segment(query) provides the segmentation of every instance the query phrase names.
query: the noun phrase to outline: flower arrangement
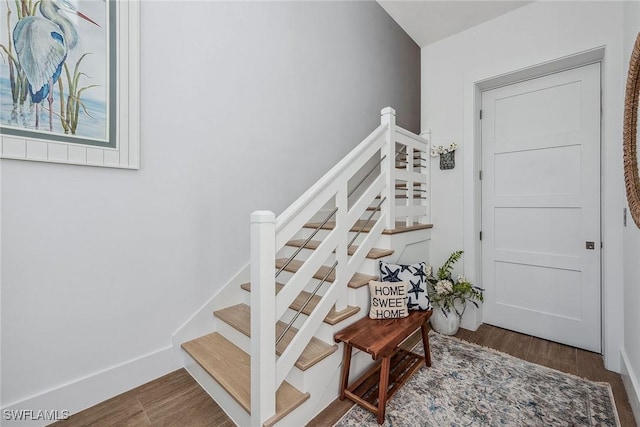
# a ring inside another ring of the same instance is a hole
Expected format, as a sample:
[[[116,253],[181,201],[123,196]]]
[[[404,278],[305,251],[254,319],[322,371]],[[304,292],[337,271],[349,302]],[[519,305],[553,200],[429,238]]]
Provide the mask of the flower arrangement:
[[[435,275],[431,266],[427,266],[428,295],[431,302],[436,306],[440,307],[444,315],[453,311],[461,318],[466,308],[467,301],[469,301],[478,307],[477,301],[483,302],[483,289],[473,285],[462,275],[458,275],[454,281],[451,275],[451,271],[455,263],[461,258],[463,251],[457,251],[452,253],[445,263],[438,269]],[[461,313],[455,305],[462,306]]]
[[[444,147],[443,145],[440,145],[432,147],[431,152],[431,157],[436,157],[443,154],[454,152],[458,147],[456,143],[452,142],[448,147]]]

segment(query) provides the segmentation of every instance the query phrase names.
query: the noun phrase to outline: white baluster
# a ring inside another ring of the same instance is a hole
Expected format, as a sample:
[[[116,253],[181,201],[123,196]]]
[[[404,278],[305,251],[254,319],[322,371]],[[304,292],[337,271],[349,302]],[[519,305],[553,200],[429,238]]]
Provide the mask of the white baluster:
[[[348,287],[347,285],[350,278],[345,276],[348,269],[348,259],[347,248],[350,224],[346,224],[348,203],[347,198],[347,180],[336,194],[336,206],[338,210],[336,214],[336,230],[338,241],[335,254],[337,263],[335,274],[335,279],[334,283],[340,285],[341,289],[338,292],[335,307],[336,311],[346,310],[347,304]]]
[[[414,158],[415,154],[414,150],[412,146],[407,145],[405,147],[407,166],[407,171],[414,172],[420,172],[420,168],[415,166],[415,162]],[[407,187],[406,194],[407,197],[406,202],[406,206],[412,207],[419,204],[420,200],[414,199],[414,181],[409,181],[405,183]],[[405,223],[408,227],[413,224],[414,217],[410,215],[405,218]]]
[[[423,174],[426,176],[427,183],[423,187],[427,190],[426,193],[423,193],[426,198],[425,216],[421,219],[422,223],[429,224],[431,221],[432,191],[431,188],[431,130],[427,129],[426,131],[421,133],[420,136],[428,141],[423,157],[425,157]]]
[[[382,206],[382,212],[385,216],[385,228],[390,229],[395,229],[395,166],[396,152],[395,148],[396,144],[395,131],[395,110],[389,106],[381,110],[381,125],[388,125],[385,135],[385,144],[381,150],[381,157],[386,155],[386,159],[382,162],[381,167],[382,173],[386,175],[387,179],[387,184],[382,193],[382,197],[386,199]]]
[[[275,414],[276,376],[275,359],[275,267],[275,216],[273,212],[267,211],[255,211],[251,215],[251,305],[251,427],[261,427],[265,421]]]

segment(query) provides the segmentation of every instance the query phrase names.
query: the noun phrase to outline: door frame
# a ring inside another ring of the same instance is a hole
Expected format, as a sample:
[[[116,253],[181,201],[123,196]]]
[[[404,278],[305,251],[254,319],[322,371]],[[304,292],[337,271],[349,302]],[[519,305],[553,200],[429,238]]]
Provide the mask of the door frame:
[[[602,46],[520,69],[498,69],[494,66],[491,70],[466,76],[464,83],[464,101],[463,204],[464,218],[463,223],[464,275],[481,286],[482,270],[481,247],[479,237],[481,229],[481,183],[479,177],[481,166],[481,122],[479,116],[483,91],[594,63],[601,62],[601,105],[605,105],[604,101],[606,85],[605,77],[608,67],[605,57],[606,48]],[[604,178],[611,167],[612,161],[605,162],[606,153],[602,150],[605,143],[618,143],[611,118],[605,120],[606,111],[603,107],[601,114],[601,229],[601,240],[603,244],[601,256],[601,325],[602,349],[607,369],[620,372],[620,349],[622,345],[623,317],[622,313],[623,301],[623,287],[617,271],[622,271],[621,248],[617,248],[614,242],[622,239],[622,225],[611,221],[618,209],[617,193],[607,192],[607,185],[615,189],[617,182],[609,183]],[[482,306],[478,309],[470,305],[466,311],[462,326],[475,331],[482,323]],[[621,221],[623,215],[617,215]]]

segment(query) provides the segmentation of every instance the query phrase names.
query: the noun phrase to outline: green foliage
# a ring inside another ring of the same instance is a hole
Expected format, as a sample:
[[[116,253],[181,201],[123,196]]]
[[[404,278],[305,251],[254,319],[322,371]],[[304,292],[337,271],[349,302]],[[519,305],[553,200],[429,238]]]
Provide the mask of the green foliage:
[[[483,289],[473,285],[467,280],[463,276],[459,276],[454,280],[451,275],[454,264],[462,257],[463,251],[457,251],[452,253],[445,263],[439,268],[435,276],[431,274],[432,269],[429,266],[428,271],[427,281],[429,285],[428,295],[433,305],[439,307],[445,313],[453,311],[461,318],[464,313],[468,301],[478,307],[478,303],[484,300],[483,293]]]
[[[454,251],[447,260],[438,270],[437,277],[441,280],[451,279],[451,270],[453,269],[453,265],[462,257],[463,251]]]
[[[85,114],[91,117],[85,105],[81,100],[82,94],[85,90],[98,86],[96,85],[91,85],[79,88],[79,81],[81,76],[88,77],[85,73],[80,72],[80,65],[83,60],[90,53],[85,53],[77,61],[74,68],[73,74],[70,73],[66,61],[64,67],[68,88],[68,92],[66,108],[65,109],[64,98],[60,98],[60,115],[61,123],[65,133],[75,134],[77,129],[81,106]],[[64,89],[62,79],[58,80],[60,93],[64,93]]]

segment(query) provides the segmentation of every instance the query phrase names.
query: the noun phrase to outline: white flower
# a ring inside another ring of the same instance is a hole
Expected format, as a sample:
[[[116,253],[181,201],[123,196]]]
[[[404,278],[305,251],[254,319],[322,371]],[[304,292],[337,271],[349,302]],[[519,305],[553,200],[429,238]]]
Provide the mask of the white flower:
[[[431,157],[436,157],[443,154],[449,153],[455,151],[458,147],[458,145],[454,142],[453,142],[447,147],[442,146],[444,145],[433,146],[431,150]]]
[[[427,266],[426,269],[426,274],[427,276],[431,276],[432,274],[432,266]]]
[[[449,294],[451,293],[453,289],[453,285],[451,281],[447,280],[441,280],[437,282],[435,286],[435,290],[438,295],[444,295]]]
[[[457,277],[457,281],[458,283],[462,283],[467,282],[467,281],[464,275],[458,275]]]

